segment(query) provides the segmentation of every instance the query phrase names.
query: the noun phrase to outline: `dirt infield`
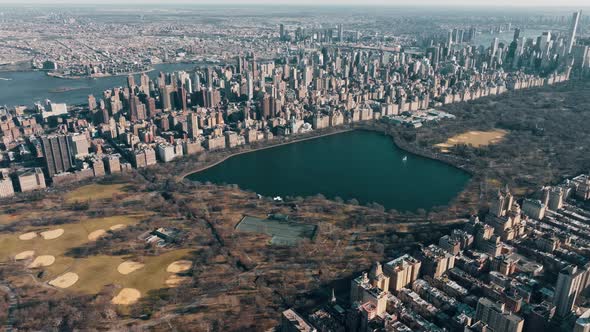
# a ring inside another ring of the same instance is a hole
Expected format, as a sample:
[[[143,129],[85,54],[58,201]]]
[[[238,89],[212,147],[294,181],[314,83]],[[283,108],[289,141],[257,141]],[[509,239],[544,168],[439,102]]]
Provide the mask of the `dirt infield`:
[[[180,260],[172,263],[168,266],[166,270],[167,272],[176,273],[188,271],[192,266],[192,261],[186,260]]]
[[[123,288],[119,293],[118,295],[113,298],[111,302],[114,304],[123,305],[129,305],[137,302],[137,300],[141,297],[141,293],[136,289],[132,288]]]
[[[88,236],[88,240],[93,241],[97,240],[98,239],[106,234],[106,232],[104,229],[100,229],[95,231],[94,231],[89,234]]]
[[[34,257],[35,251],[31,250],[26,250],[28,251],[24,251],[14,256],[14,259],[17,260],[25,260]]]
[[[55,257],[50,255],[43,255],[36,257],[28,266],[28,268],[35,268],[51,266],[55,261]]]
[[[486,131],[471,131],[460,134],[449,138],[446,142],[435,145],[442,150],[440,152],[448,152],[451,147],[463,144],[468,145],[475,147],[480,147],[499,143],[508,133],[508,131],[497,129],[498,130]]]
[[[36,237],[37,237],[37,233],[33,232],[28,232],[30,233],[25,233],[20,235],[19,238],[21,240],[31,240]]]
[[[64,229],[60,228],[58,229],[42,232],[39,234],[44,238],[42,239],[49,240],[56,239],[63,235],[64,233]]]
[[[50,281],[49,284],[55,287],[61,288],[63,289],[68,288],[75,284],[78,280],[79,278],[77,274],[72,272],[68,272]]]
[[[117,267],[117,271],[123,275],[127,275],[131,273],[144,267],[144,264],[137,262],[131,261],[127,261],[122,263]]]

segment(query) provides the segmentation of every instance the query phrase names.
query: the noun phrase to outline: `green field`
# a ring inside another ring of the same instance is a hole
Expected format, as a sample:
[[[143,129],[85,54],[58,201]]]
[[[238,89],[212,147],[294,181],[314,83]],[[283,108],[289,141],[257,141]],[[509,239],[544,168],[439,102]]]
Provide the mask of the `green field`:
[[[80,187],[66,194],[65,198],[67,203],[80,202],[91,200],[95,200],[108,199],[112,198],[116,194],[120,194],[125,192],[124,189],[127,185],[125,184],[110,184],[106,185],[100,184],[91,184],[84,186]]]
[[[190,258],[189,250],[174,250],[158,256],[140,257],[112,256],[100,255],[81,258],[70,257],[65,254],[71,249],[89,243],[88,234],[100,229],[108,230],[112,226],[121,224],[126,225],[135,224],[148,215],[126,215],[101,218],[84,219],[79,222],[48,227],[29,227],[17,233],[0,235],[0,261],[12,260],[16,254],[30,250],[35,250],[35,256],[50,255],[55,257],[55,263],[49,266],[31,270],[35,273],[44,271],[40,281],[47,282],[67,272],[73,272],[79,275],[79,281],[66,290],[92,294],[96,294],[106,285],[114,284],[123,287],[136,288],[144,295],[151,290],[165,287],[165,280],[173,274],[166,272],[167,266],[177,260]],[[30,232],[40,232],[62,228],[64,231],[63,235],[55,239],[47,240],[38,235],[30,240],[19,240],[19,235]],[[116,269],[120,264],[129,259],[139,260],[146,266],[127,275],[120,274]],[[23,261],[23,265],[27,265],[27,261]]]

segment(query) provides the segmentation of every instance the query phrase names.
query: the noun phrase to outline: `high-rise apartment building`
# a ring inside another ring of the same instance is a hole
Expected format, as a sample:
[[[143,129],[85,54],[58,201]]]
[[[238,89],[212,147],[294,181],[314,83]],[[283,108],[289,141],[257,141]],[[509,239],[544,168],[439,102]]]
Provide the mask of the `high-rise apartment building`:
[[[513,332],[522,332],[524,325],[524,319],[517,315],[513,314],[505,308],[505,304],[500,302],[496,302],[484,297],[479,299],[476,310],[475,320],[485,323],[492,331]]]
[[[57,174],[65,172],[73,167],[73,162],[71,146],[69,141],[65,135],[48,135],[41,138],[42,147],[45,160],[45,164],[49,177],[52,177]]]
[[[581,287],[584,275],[583,271],[578,269],[575,265],[569,265],[561,270],[559,274],[553,300],[553,303],[556,307],[556,314],[560,317],[566,317],[571,314],[575,301]]]
[[[411,256],[406,254],[391,261],[384,264],[383,269],[384,274],[390,278],[389,285],[389,290],[396,292],[412,283],[413,282],[418,279],[420,271],[421,262]]]

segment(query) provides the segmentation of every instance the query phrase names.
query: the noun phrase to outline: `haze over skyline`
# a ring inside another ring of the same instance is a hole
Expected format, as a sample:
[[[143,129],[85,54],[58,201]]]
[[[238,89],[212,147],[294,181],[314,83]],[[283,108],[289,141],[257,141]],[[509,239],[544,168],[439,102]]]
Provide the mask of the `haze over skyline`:
[[[41,4],[45,5],[58,4],[84,5],[101,4],[115,4],[124,5],[149,4],[160,4],[164,5],[179,4],[202,5],[272,5],[276,6],[280,5],[317,6],[330,6],[334,5],[343,6],[402,6],[406,7],[417,6],[466,6],[473,7],[478,6],[497,7],[501,6],[520,7],[588,7],[588,0],[566,0],[557,2],[553,0],[528,0],[520,1],[498,0],[449,0],[445,1],[425,0],[414,0],[409,3],[407,1],[395,0],[367,0],[363,1],[357,0],[251,0],[244,1],[228,0],[203,0],[199,1],[189,0],[173,0],[169,1],[153,0],[126,0],[122,1],[108,0],[91,1],[69,0],[24,0],[20,1],[10,0],[0,0],[0,5],[29,4]]]

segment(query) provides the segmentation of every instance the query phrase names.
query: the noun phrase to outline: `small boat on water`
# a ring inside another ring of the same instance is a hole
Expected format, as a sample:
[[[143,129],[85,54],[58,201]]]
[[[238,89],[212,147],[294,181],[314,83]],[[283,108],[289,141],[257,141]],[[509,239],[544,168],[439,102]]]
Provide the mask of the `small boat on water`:
[[[13,79],[11,78],[4,78],[0,77],[0,80],[6,81],[10,81]]]
[[[408,156],[404,156],[402,159],[403,162],[406,162],[408,158],[406,157]]]

